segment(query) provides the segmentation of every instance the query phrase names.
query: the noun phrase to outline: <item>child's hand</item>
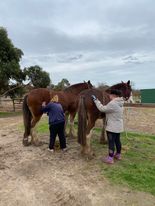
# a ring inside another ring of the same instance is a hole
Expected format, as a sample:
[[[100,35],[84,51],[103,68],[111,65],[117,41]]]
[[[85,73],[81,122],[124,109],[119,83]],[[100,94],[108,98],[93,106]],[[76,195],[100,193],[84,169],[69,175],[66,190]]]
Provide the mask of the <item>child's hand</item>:
[[[93,101],[97,100],[96,96],[95,95],[91,95]]]
[[[43,107],[46,106],[46,102],[43,102],[42,105]]]

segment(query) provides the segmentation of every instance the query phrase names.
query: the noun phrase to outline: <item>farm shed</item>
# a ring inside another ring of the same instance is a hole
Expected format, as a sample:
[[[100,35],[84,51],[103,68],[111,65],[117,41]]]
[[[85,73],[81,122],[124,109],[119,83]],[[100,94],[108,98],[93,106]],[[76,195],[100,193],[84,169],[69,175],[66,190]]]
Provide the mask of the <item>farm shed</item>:
[[[141,103],[155,103],[155,89],[143,89],[140,91],[141,95]]]

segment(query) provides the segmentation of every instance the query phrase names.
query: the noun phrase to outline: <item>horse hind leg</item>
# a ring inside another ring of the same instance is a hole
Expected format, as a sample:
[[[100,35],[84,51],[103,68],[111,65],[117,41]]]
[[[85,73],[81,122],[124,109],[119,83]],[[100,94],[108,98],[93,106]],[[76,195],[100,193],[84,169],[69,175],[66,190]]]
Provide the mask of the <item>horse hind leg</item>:
[[[23,141],[22,141],[24,146],[29,146],[30,144],[30,142],[28,140],[29,134],[30,136],[31,124],[32,116],[31,112],[27,103],[27,100],[28,96],[26,96],[24,97],[23,106],[23,114],[24,126],[24,130]]]
[[[36,125],[39,120],[40,120],[41,116],[35,117],[33,115],[33,118],[31,124],[31,133],[30,131],[31,137],[31,144],[36,145],[34,146],[39,146],[40,144],[37,134],[36,129]]]
[[[28,140],[29,134],[28,136],[27,132],[24,132],[23,141],[23,145],[25,146],[29,146],[31,144]]]
[[[89,119],[88,122],[87,130],[86,139],[86,144],[87,145],[83,146],[82,147],[81,153],[88,156],[89,159],[92,158],[92,157],[94,154],[91,148],[91,140],[94,124],[95,126],[95,120],[93,119]]]
[[[81,153],[87,156],[89,160],[90,159],[91,159],[94,154],[91,148],[91,144],[92,130],[90,130],[89,134],[86,135],[86,145],[82,147]]]
[[[105,129],[105,118],[103,118],[103,125],[101,134],[100,139],[100,144],[107,144],[107,137]]]

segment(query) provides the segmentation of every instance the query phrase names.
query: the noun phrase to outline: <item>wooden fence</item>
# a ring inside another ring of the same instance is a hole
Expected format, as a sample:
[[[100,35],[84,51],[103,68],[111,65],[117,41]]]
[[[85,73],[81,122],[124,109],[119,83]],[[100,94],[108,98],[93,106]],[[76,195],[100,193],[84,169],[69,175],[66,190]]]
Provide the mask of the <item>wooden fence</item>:
[[[21,111],[22,109],[23,98],[17,98],[12,100],[10,99],[3,99],[1,102],[0,107],[0,111],[11,111],[15,112],[17,111]],[[149,108],[155,108],[155,104],[150,104],[146,103],[148,104],[140,103],[125,103],[124,106],[127,107],[134,107]]]
[[[21,111],[22,109],[23,98],[8,99],[6,98],[7,99],[2,99],[1,102],[0,107],[0,111],[5,111],[12,112]]]
[[[155,108],[155,104],[149,103],[125,103],[124,106],[127,107],[135,107],[148,108]]]

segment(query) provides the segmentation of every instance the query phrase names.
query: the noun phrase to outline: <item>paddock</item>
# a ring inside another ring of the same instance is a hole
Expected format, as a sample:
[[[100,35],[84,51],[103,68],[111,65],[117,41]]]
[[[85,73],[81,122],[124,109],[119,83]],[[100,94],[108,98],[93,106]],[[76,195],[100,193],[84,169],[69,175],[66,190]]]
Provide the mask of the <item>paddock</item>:
[[[114,167],[102,165],[100,161],[101,156],[107,153],[107,145],[100,145],[98,141],[99,139],[100,127],[99,122],[93,133],[94,137],[92,143],[96,156],[91,160],[87,160],[80,155],[80,147],[75,139],[67,139],[69,150],[65,153],[61,153],[57,146],[57,150],[53,155],[47,151],[48,143],[48,133],[47,116],[43,117],[38,127],[39,136],[43,144],[38,147],[33,146],[25,147],[22,144],[23,129],[22,122],[22,117],[20,113],[16,116],[11,116],[12,113],[5,118],[2,113],[0,120],[0,206],[18,206],[34,206],[38,205],[41,206],[45,205],[60,206],[66,205],[67,206],[96,206],[111,205],[122,206],[126,205],[147,206],[155,206],[155,186],[153,177],[155,177],[155,156],[153,152],[146,155],[145,148],[150,152],[149,148],[155,147],[155,130],[152,125],[155,125],[155,108],[141,107],[126,107],[124,115],[127,134],[123,134],[123,158],[122,162],[117,162]],[[133,186],[133,182],[123,182],[121,177],[125,169],[125,181],[127,176],[134,180],[135,177],[142,178],[142,187],[139,186],[139,179]],[[143,160],[144,167],[147,166],[144,161],[146,157],[151,164],[148,168],[136,168],[136,163]],[[119,173],[112,174],[115,169]],[[142,134],[139,139],[137,133]],[[109,178],[110,173],[113,179]],[[154,134],[150,136],[144,134]],[[145,147],[139,147],[140,144]],[[132,132],[137,132],[132,135]],[[148,186],[146,183],[148,180]]]
[[[125,104],[124,107],[124,130],[127,132],[135,132],[147,134],[151,134],[155,135],[155,104],[142,104],[138,103],[140,104]],[[98,120],[96,123],[96,127],[101,127],[102,125],[102,120]]]

